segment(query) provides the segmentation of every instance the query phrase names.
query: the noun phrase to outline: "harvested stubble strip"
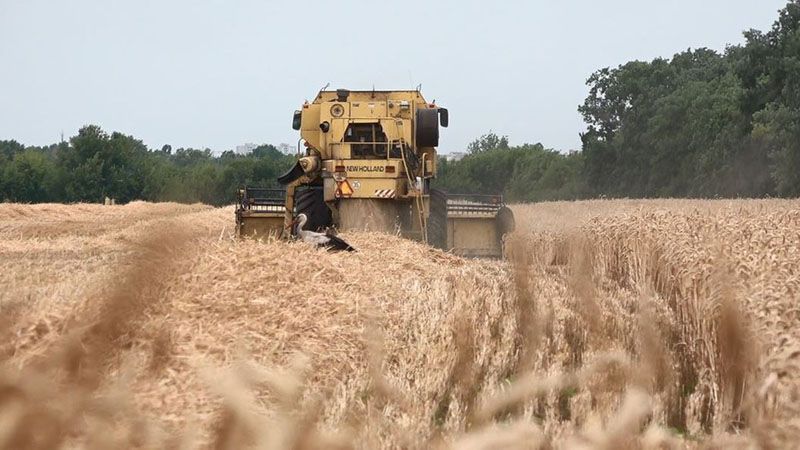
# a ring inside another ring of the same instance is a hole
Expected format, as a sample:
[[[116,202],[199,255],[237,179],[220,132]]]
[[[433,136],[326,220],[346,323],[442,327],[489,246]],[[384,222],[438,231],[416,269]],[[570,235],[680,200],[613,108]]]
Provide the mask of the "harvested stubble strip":
[[[172,292],[169,326],[175,347],[173,358],[159,377],[141,379],[142,401],[152,407],[153,413],[182,420],[182,412],[189,410],[205,415],[213,415],[217,403],[210,399],[185,358],[201,355],[215,364],[230,364],[238,345],[245,346],[255,360],[268,365],[285,363],[287,356],[299,351],[311,357],[312,373],[309,392],[329,391],[334,400],[325,405],[324,421],[331,427],[341,427],[348,421],[367,417],[372,399],[363,336],[368,323],[375,320],[384,337],[385,358],[382,368],[389,383],[398,388],[410,403],[405,411],[395,411],[405,431],[422,439],[431,433],[429,421],[439,404],[453,359],[453,323],[457,310],[465,310],[458,317],[468,319],[479,335],[478,357],[488,373],[496,378],[514,357],[510,336],[513,325],[502,313],[511,308],[512,294],[508,287],[509,279],[501,263],[463,260],[397,237],[367,233],[349,233],[347,239],[360,250],[354,254],[331,254],[300,243],[213,242]],[[387,417],[378,433],[396,437],[398,423]],[[178,391],[164,392],[161,386],[170,386]],[[463,418],[448,419],[459,423]],[[260,398],[268,403],[269,395]]]

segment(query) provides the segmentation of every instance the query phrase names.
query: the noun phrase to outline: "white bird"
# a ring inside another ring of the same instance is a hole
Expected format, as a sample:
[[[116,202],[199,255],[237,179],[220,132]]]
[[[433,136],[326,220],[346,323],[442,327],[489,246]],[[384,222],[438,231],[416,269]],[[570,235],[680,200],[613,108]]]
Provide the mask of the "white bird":
[[[296,234],[304,241],[320,247],[324,247],[331,251],[355,251],[355,249],[343,240],[334,235],[330,232],[325,233],[303,230],[308,218],[303,212],[295,218],[294,223],[296,227]]]

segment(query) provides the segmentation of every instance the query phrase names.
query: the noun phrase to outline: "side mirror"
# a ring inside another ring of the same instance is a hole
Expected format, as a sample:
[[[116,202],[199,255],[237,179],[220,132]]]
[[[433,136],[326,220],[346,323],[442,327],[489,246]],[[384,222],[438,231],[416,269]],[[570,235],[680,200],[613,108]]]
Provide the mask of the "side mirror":
[[[300,130],[301,126],[302,115],[301,111],[298,110],[294,112],[292,124],[292,128],[295,130]]]
[[[438,108],[439,117],[440,125],[443,127],[448,127],[449,121],[449,114],[447,109],[445,108]]]

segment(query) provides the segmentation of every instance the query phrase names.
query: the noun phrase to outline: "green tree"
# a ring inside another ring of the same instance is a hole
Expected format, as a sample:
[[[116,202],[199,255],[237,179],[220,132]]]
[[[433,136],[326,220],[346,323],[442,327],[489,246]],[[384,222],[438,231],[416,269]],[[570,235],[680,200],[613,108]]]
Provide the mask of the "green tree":
[[[479,153],[499,149],[509,149],[509,142],[507,136],[499,136],[491,131],[467,145],[467,152],[471,154]]]
[[[481,194],[503,194],[508,201],[531,201],[579,198],[583,191],[582,182],[576,178],[581,176],[582,158],[577,154],[566,155],[546,148],[540,144],[527,144],[520,146],[509,146],[507,136],[499,137],[490,133],[482,136],[470,144],[471,152],[459,161],[439,160],[439,172],[433,186],[454,193]]]
[[[14,140],[0,140],[0,160],[11,160],[15,154],[22,152],[26,148],[21,144]]]
[[[143,197],[144,184],[149,154],[147,149],[142,142],[130,136],[115,132],[109,135],[96,125],[89,125],[80,129],[78,135],[71,139],[69,148],[60,153],[60,162],[71,175],[66,186],[67,197],[71,200],[97,202],[107,196],[124,202]]]
[[[7,200],[18,202],[45,202],[57,200],[53,194],[55,190],[54,187],[57,183],[55,164],[43,152],[32,149],[27,149],[15,153],[12,160],[6,164],[2,172],[2,197]]]

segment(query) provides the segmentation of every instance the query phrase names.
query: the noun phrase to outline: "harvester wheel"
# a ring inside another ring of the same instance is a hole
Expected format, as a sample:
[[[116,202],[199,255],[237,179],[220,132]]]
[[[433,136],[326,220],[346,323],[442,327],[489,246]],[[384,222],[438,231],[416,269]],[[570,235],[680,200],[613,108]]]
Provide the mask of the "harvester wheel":
[[[321,186],[303,186],[298,188],[295,194],[295,204],[296,214],[304,213],[308,219],[304,229],[312,231],[318,231],[326,228],[332,225],[332,217],[331,212],[324,201],[324,192]]]

